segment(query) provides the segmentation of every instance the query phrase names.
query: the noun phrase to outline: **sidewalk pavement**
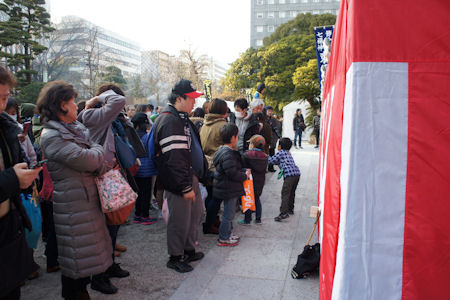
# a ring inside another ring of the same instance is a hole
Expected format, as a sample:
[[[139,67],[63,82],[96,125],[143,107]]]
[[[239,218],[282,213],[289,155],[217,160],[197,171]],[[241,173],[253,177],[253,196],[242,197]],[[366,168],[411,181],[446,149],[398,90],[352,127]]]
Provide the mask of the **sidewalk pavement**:
[[[116,295],[105,295],[88,288],[92,299],[130,300],[137,299],[258,299],[318,299],[319,280],[317,274],[309,278],[300,280],[292,279],[290,272],[296,261],[298,254],[302,251],[315,220],[309,217],[310,206],[317,204],[317,184],[318,150],[306,143],[301,150],[292,149],[292,153],[301,170],[302,174],[296,194],[295,215],[280,223],[273,220],[279,213],[282,180],[277,180],[277,173],[267,173],[266,184],[261,198],[263,212],[262,225],[241,226],[235,222],[244,216],[237,212],[234,224],[234,233],[242,237],[238,247],[230,248],[216,246],[217,236],[199,234],[199,251],[203,251],[206,255],[201,261],[192,263],[195,268],[193,272],[181,274],[167,268],[166,226],[162,220],[155,224],[146,226],[135,224],[121,226],[117,242],[128,247],[128,251],[115,260],[125,269],[130,271],[131,275],[127,278],[110,280],[120,289]],[[45,272],[45,261],[42,242],[35,253],[35,260],[41,266],[40,277],[25,284],[22,288],[22,299],[61,299],[60,272],[49,274]],[[151,211],[152,216],[156,217],[157,211]],[[312,241],[317,241],[317,231]]]
[[[291,277],[291,270],[304,246],[312,228],[314,221],[309,215],[310,207],[317,204],[317,186],[318,150],[307,144],[300,151],[293,148],[292,154],[302,174],[296,194],[295,209],[296,214],[281,222],[275,222],[273,218],[279,214],[282,180],[277,180],[277,173],[268,173],[266,180],[266,185],[261,199],[263,211],[262,225],[242,226],[234,223],[234,233],[241,237],[241,243],[235,247],[213,247],[186,280],[185,279],[170,300],[190,299],[319,299],[319,279],[317,274],[307,279],[296,280]],[[239,212],[235,218],[235,222],[243,217]],[[312,242],[317,241],[317,230]]]

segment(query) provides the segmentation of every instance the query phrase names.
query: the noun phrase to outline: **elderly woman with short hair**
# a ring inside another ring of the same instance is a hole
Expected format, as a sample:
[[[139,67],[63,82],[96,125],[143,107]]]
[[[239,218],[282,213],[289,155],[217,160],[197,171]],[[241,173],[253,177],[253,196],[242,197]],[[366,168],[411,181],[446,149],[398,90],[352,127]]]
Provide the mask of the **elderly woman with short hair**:
[[[86,289],[92,275],[102,274],[112,263],[112,247],[104,216],[101,209],[96,184],[94,178],[105,171],[104,154],[103,147],[91,141],[88,130],[84,125],[77,121],[77,106],[75,102],[77,94],[72,85],[62,81],[49,82],[42,90],[38,100],[38,108],[44,128],[41,135],[41,146],[44,158],[48,159],[47,165],[54,184],[53,205],[60,266],[62,271],[62,296],[66,299],[89,299],[89,295]]]

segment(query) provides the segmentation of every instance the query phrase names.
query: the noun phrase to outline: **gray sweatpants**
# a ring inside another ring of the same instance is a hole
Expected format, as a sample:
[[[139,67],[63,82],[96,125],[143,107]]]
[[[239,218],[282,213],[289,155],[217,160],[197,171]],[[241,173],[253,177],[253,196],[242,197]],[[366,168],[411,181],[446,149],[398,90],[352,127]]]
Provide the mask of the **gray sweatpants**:
[[[167,242],[169,255],[174,256],[183,255],[185,250],[190,251],[195,250],[195,243],[198,239],[199,226],[202,220],[204,207],[198,183],[198,178],[193,175],[193,188],[196,196],[195,201],[185,200],[183,196],[172,193],[166,189],[163,196],[167,198],[169,213],[167,228]]]

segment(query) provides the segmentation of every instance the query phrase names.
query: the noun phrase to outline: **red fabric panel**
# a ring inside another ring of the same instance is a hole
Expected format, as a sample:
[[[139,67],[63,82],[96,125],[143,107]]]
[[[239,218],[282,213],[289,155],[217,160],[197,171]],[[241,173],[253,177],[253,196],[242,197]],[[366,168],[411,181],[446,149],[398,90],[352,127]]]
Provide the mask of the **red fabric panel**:
[[[347,28],[347,2],[344,0],[341,3],[341,9],[336,23],[329,66],[325,85],[324,98],[327,103],[324,103],[322,107],[327,106],[326,111],[322,113],[322,117],[326,117],[322,121],[322,129],[320,161],[325,157],[327,151],[327,161],[324,162],[325,166],[320,166],[320,169],[326,168],[326,175],[325,182],[319,182],[319,192],[320,190],[320,185],[325,185],[324,202],[324,208],[322,213],[323,227],[323,233],[321,255],[320,278],[320,299],[331,299],[335,269],[340,217],[340,183],[343,112],[346,80],[346,73],[351,62],[348,61],[347,48],[348,35]],[[331,99],[331,94],[334,87],[334,99]],[[328,132],[328,124],[331,117],[330,129]]]
[[[406,0],[402,1],[382,0],[371,1],[361,0],[347,0],[355,10],[349,23],[352,32],[351,39],[349,39],[349,55],[353,61],[363,62],[367,61],[394,62],[448,61],[450,50],[450,1],[444,0]]]
[[[434,63],[413,63],[409,65],[410,72],[409,79],[408,162],[406,194],[403,275],[403,299],[449,299],[450,295],[450,139],[450,63],[436,62]]]

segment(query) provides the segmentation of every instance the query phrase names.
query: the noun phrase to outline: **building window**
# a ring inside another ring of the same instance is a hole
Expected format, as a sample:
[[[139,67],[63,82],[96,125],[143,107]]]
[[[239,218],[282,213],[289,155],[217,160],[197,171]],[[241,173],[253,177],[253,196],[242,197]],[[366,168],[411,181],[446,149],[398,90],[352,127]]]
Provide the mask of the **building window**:
[[[274,32],[275,28],[273,25],[268,25],[268,32]]]
[[[257,13],[257,18],[260,19],[264,17],[264,14],[262,12],[258,12],[260,13]]]
[[[324,13],[329,14],[333,13],[332,12],[331,10],[324,10]]]
[[[284,0],[279,0],[279,4],[284,4],[287,2]]]
[[[262,26],[256,26],[256,32],[261,33],[264,31],[264,27]]]
[[[286,16],[286,12],[282,11],[283,12],[279,12],[279,18],[285,18]]]
[[[312,14],[320,14],[320,11],[318,10],[314,10],[313,9]]]
[[[263,40],[256,40],[256,46],[259,46],[257,47],[262,46],[263,46]]]
[[[298,14],[297,11],[290,11],[290,17],[291,17],[295,18],[297,15]]]
[[[308,3],[308,0],[301,0],[302,3]]]
[[[274,4],[274,0],[268,0],[268,4]]]
[[[297,2],[297,0],[290,0],[291,5],[292,4],[296,4]]]
[[[319,3],[321,1],[319,0],[313,0],[314,3]]]
[[[274,18],[274,12],[268,12],[267,17],[268,18]]]
[[[257,5],[263,5],[264,3],[264,1],[262,0],[257,0]]]

